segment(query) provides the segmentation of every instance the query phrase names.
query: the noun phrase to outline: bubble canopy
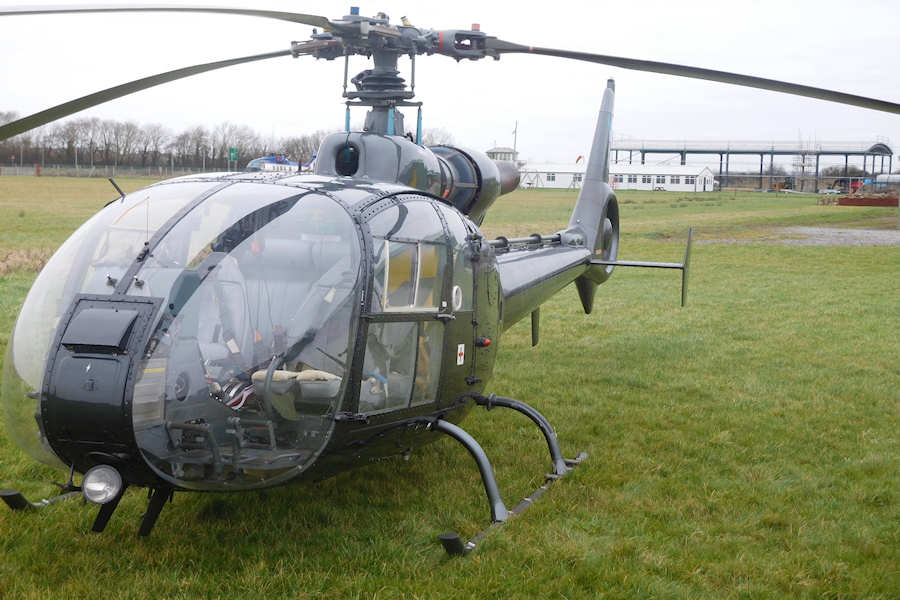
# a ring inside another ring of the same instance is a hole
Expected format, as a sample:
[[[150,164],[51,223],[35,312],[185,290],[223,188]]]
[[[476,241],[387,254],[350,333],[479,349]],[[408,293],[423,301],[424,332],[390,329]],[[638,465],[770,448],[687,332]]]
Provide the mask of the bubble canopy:
[[[290,479],[312,464],[329,439],[344,398],[356,327],[353,311],[359,305],[360,241],[357,228],[346,209],[328,195],[305,189],[220,180],[212,183],[192,181],[156,185],[111,203],[80,228],[49,261],[30,291],[17,323],[6,361],[3,394],[8,427],[16,442],[38,459],[58,466],[59,445],[49,443],[40,424],[46,422],[46,381],[57,373],[44,370],[49,357],[66,346],[66,360],[101,365],[98,348],[65,343],[79,323],[103,314],[103,300],[152,298],[157,306],[141,342],[144,351],[133,357],[135,374],[121,403],[133,429],[134,443],[157,476],[183,488],[203,490],[248,489]],[[86,293],[99,307],[77,311]],[[64,401],[77,408],[93,400],[80,397]]]

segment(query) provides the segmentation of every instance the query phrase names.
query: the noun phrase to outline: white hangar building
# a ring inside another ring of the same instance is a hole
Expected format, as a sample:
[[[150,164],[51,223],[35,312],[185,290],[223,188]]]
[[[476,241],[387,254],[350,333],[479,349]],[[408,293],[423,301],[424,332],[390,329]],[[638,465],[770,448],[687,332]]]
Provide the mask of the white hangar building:
[[[668,165],[634,164],[621,163],[610,165],[611,186],[615,189],[659,190],[672,191],[693,192],[714,191],[716,183],[713,172],[707,167],[694,165]]]
[[[610,183],[614,189],[657,190],[691,192],[713,191],[717,182],[712,171],[707,167],[692,165],[662,165],[617,163],[610,165]],[[577,164],[528,163],[521,170],[521,187],[569,189],[580,189],[585,167],[583,163]]]

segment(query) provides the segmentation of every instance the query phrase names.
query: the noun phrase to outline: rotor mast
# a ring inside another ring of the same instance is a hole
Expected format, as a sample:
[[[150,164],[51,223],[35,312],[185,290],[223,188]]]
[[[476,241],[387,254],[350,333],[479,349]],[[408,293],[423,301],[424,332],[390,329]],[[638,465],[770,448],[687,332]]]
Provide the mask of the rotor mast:
[[[471,31],[450,30],[438,31],[415,28],[403,17],[401,25],[392,25],[387,14],[380,13],[374,17],[360,16],[358,7],[351,7],[351,13],[339,20],[329,21],[326,30],[319,34],[315,29],[309,41],[291,43],[293,56],[308,55],[329,60],[343,56],[345,60],[343,95],[346,100],[345,131],[350,129],[350,108],[354,106],[372,107],[367,114],[363,131],[385,135],[405,135],[403,116],[397,107],[414,107],[418,109],[416,144],[422,144],[422,102],[413,102],[415,85],[415,57],[419,54],[443,54],[459,60],[464,58],[476,60],[488,55],[484,35],[475,25]],[[360,72],[349,80],[357,89],[348,91],[348,68],[350,55],[362,55],[372,59],[375,67]],[[408,55],[411,61],[411,79],[409,89],[397,68],[399,56]]]
[[[403,114],[395,109],[399,106],[414,106],[418,108],[418,127],[415,141],[421,144],[421,102],[410,102],[414,95],[414,88],[407,89],[405,80],[399,76],[397,65],[401,52],[394,49],[380,49],[372,52],[374,68],[365,70],[359,73],[349,81],[357,87],[356,91],[347,91],[346,79],[347,73],[345,68],[344,98],[347,98],[347,115],[345,121],[345,129],[349,132],[349,111],[352,106],[367,106],[372,108],[367,114],[363,130],[367,132],[389,135],[404,135],[405,131]],[[413,68],[413,86],[415,58],[414,53],[411,57]]]

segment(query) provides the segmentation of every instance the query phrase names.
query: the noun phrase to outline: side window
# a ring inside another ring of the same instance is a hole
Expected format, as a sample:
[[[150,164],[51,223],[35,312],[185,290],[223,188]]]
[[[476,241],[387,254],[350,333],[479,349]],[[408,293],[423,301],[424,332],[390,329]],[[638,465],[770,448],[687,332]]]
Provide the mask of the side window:
[[[379,286],[382,290],[381,299],[381,310],[408,310],[415,300],[416,290],[416,275],[418,259],[418,244],[413,244],[383,240],[382,260],[378,261],[376,269],[376,290]]]
[[[415,308],[424,309],[438,309],[442,291],[444,270],[443,266],[446,262],[446,247],[433,244],[419,244],[418,249],[419,253],[418,260],[418,282],[414,304]]]
[[[446,261],[446,247],[442,244],[401,242],[392,240],[380,240],[376,238],[376,251],[375,256],[373,312],[395,312],[434,311],[440,309]]]
[[[447,267],[447,240],[441,221],[430,202],[420,201],[411,201],[387,208],[370,220],[369,224],[374,240],[374,293],[372,312],[398,312],[433,311],[440,309],[447,300],[442,297],[443,281]]]

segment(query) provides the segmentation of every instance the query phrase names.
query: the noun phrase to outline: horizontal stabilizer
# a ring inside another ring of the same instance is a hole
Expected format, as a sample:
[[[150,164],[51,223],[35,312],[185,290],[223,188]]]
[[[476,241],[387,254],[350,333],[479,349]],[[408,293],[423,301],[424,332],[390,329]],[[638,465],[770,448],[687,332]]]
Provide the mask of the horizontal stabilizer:
[[[598,259],[591,259],[590,264],[606,266],[633,267],[658,268],[667,269],[680,269],[682,272],[682,283],[681,306],[685,306],[686,302],[688,277],[690,262],[690,256],[693,232],[693,228],[689,228],[688,236],[684,258],[682,263],[653,262],[641,261],[621,261],[617,260],[613,261]]]

